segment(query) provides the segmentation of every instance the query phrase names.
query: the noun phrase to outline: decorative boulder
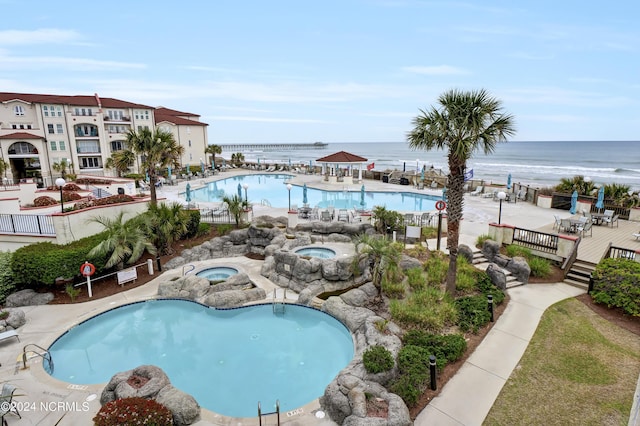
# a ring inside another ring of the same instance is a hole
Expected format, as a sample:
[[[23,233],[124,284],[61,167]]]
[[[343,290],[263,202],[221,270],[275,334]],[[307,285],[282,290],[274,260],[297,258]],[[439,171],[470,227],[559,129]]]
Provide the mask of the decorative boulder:
[[[5,307],[18,307],[25,306],[44,305],[48,303],[54,299],[54,295],[50,292],[44,293],[38,293],[31,289],[24,289],[7,296],[5,303]]]
[[[168,408],[173,414],[174,425],[189,425],[193,423],[199,418],[200,412],[200,407],[196,400],[190,395],[178,389],[171,385],[167,385],[159,391],[155,399],[159,403]]]
[[[399,263],[399,266],[401,270],[406,271],[410,269],[417,268],[421,268],[422,266],[422,262],[421,262],[417,259],[403,254]]]
[[[503,270],[496,264],[492,263],[487,267],[486,272],[489,277],[491,281],[494,285],[502,290],[506,290],[506,276]]]
[[[482,249],[482,253],[491,263],[493,260],[499,253],[500,249],[500,244],[493,240],[487,240],[484,241]]]
[[[25,314],[22,310],[18,309],[10,309],[6,311],[9,312],[9,316],[4,320],[0,320],[0,328],[4,327],[4,329],[10,328],[11,329],[17,329],[22,326],[26,323],[26,318]],[[5,330],[0,330],[1,331]]]
[[[507,265],[507,270],[511,272],[520,282],[524,283],[528,283],[528,281],[531,271],[530,267],[527,262],[525,258],[521,257],[514,257]]]
[[[461,244],[458,248],[458,255],[464,257],[470,265],[471,264],[473,263],[473,251],[468,245]]]

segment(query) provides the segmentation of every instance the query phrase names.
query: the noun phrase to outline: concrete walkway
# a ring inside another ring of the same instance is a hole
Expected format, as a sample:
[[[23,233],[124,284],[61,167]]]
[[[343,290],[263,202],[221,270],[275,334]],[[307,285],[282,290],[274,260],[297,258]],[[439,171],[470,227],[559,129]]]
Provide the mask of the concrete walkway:
[[[563,283],[553,284],[532,284],[508,289],[510,300],[505,310],[491,330],[457,373],[444,387],[441,392],[418,416],[415,421],[416,426],[436,425],[440,426],[481,425],[489,412],[505,383],[518,364],[536,330],[542,315],[547,308],[555,303],[584,293],[584,291]]]

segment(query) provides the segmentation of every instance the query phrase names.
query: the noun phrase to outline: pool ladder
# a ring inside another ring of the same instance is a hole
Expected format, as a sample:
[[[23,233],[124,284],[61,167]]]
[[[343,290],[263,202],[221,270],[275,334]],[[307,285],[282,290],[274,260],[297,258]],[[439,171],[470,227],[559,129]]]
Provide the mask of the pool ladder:
[[[274,289],[273,292],[272,309],[274,314],[280,313],[284,314],[285,312],[286,289],[287,288],[283,289],[283,294],[282,299],[278,299],[277,296],[277,289]]]
[[[43,358],[43,361],[47,361],[46,366],[43,362],[44,369],[52,374],[54,366],[51,355],[49,351],[36,344],[31,343],[24,346],[23,349],[22,359],[23,369],[27,369],[28,354],[31,354],[33,358],[33,356],[38,356]],[[30,346],[38,349],[41,351],[35,350],[27,350]]]
[[[276,400],[276,410],[272,412],[264,413],[262,413],[261,408],[261,404],[262,403],[258,402],[258,411],[259,425],[262,426],[262,417],[265,416],[276,414],[277,416],[277,425],[279,426],[280,424],[280,409],[279,400]]]
[[[195,270],[195,265],[191,264],[187,264],[189,265],[184,265],[182,268],[182,276],[186,276],[186,275],[194,270]],[[186,268],[191,268],[186,271],[185,273],[185,270]]]

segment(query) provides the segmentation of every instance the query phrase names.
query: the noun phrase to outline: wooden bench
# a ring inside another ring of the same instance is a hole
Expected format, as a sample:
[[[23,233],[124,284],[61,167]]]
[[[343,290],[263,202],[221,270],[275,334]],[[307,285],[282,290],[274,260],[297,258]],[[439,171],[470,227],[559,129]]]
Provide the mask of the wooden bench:
[[[18,341],[20,341],[19,336],[16,330],[10,330],[8,331],[7,331],[0,333],[0,341],[1,341],[14,337],[18,339]]]

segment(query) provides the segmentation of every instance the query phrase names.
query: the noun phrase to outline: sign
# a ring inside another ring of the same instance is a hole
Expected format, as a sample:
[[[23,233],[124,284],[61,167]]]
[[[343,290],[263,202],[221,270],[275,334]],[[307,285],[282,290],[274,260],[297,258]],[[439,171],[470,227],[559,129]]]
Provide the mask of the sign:
[[[446,209],[446,202],[442,201],[444,200],[440,200],[435,203],[435,208],[440,211]]]
[[[419,239],[421,235],[421,230],[422,228],[418,226],[411,226],[411,225],[406,227],[406,237],[409,238],[415,238]]]
[[[464,173],[464,181],[467,181],[472,179],[474,175],[473,170],[472,168]]]
[[[95,272],[95,266],[89,262],[85,262],[80,268],[80,272],[83,276],[87,277],[92,276]]]
[[[137,270],[135,267],[128,270],[118,271],[117,276],[118,284],[121,285],[125,284],[125,283],[133,281],[137,279]]]

